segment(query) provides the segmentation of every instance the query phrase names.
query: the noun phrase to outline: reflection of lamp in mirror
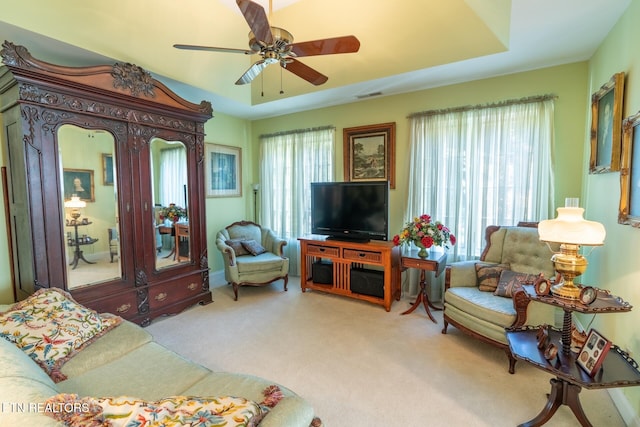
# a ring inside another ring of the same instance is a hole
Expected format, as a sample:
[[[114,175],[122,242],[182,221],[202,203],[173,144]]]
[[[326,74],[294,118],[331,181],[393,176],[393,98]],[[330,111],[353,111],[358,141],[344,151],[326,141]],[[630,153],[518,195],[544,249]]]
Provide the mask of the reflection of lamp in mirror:
[[[253,183],[252,186],[254,197],[254,222],[258,223],[257,222],[257,194],[259,190],[260,186],[260,184],[258,183]]]
[[[583,216],[584,209],[578,206],[578,198],[566,198],[564,208],[557,208],[558,215],[555,219],[540,221],[538,228],[540,241],[560,243],[560,252],[553,255],[551,259],[557,272],[562,276],[563,280],[552,287],[551,291],[554,295],[570,299],[578,299],[580,294],[580,288],[574,284],[574,279],[586,271],[588,261],[581,255],[577,253],[581,246],[599,246],[603,245],[606,232],[603,225],[597,222],[585,220]]]
[[[79,209],[86,207],[86,202],[82,200],[75,194],[73,194],[70,200],[64,202],[65,208],[71,208],[70,216],[72,217],[73,221],[77,221],[81,214]]]

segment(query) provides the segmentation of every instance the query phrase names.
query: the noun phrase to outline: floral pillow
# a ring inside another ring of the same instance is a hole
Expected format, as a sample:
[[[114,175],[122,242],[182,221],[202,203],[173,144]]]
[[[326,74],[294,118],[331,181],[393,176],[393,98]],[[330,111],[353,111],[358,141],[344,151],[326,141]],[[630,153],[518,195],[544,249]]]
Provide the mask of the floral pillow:
[[[10,341],[36,361],[56,383],[67,378],[59,371],[64,363],[93,341],[122,322],[121,317],[110,315],[101,315],[77,303],[70,294],[59,288],[45,288],[37,291],[26,299],[13,305],[9,310],[0,314],[0,336]]]
[[[271,386],[264,390],[265,400],[259,403],[243,398],[227,396],[215,397],[172,396],[152,402],[126,396],[101,398],[86,397],[80,398],[74,394],[60,394],[47,399],[44,406],[47,415],[59,421],[63,421],[67,426],[80,427],[110,426],[115,427],[143,426],[154,427],[177,427],[188,426],[211,427],[223,426],[228,427],[255,427],[278,402],[283,396],[278,386]],[[60,408],[72,408],[72,411],[55,411]]]

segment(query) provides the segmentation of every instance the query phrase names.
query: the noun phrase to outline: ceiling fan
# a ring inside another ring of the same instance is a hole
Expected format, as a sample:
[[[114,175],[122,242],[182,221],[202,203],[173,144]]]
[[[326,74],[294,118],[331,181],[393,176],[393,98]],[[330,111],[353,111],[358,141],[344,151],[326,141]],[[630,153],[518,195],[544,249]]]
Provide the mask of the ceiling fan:
[[[251,30],[249,34],[249,50],[245,49],[225,48],[193,45],[177,44],[172,45],[177,49],[240,53],[247,55],[259,54],[262,58],[256,62],[236,81],[235,85],[241,85],[249,83],[269,65],[279,63],[281,67],[289,71],[314,85],[321,85],[327,81],[328,77],[297,60],[298,57],[346,53],[353,53],[359,50],[360,42],[354,35],[323,39],[298,43],[293,43],[293,36],[287,31],[281,28],[270,26],[264,8],[260,5],[250,0],[235,0]]]

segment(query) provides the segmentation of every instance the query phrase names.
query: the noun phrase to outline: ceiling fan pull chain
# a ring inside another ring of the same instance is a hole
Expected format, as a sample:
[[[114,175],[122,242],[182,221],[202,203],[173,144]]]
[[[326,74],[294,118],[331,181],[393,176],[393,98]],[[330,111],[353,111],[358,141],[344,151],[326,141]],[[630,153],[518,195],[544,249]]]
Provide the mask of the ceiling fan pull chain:
[[[281,95],[284,94],[283,88],[282,67],[280,67],[280,93]]]
[[[262,73],[260,74],[261,78],[261,96],[264,97],[264,74]]]

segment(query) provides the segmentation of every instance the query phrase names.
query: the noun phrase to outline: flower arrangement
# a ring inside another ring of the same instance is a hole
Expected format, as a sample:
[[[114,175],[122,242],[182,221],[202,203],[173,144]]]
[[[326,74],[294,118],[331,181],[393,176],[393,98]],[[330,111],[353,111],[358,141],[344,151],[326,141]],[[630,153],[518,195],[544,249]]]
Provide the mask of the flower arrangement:
[[[160,219],[165,220],[163,219],[168,219],[173,222],[177,222],[181,217],[187,217],[187,213],[185,209],[176,205],[172,203],[167,207],[163,208],[160,212]]]
[[[430,248],[433,246],[449,247],[449,244],[455,245],[457,239],[445,225],[438,221],[433,222],[429,215],[424,214],[419,217],[415,217],[412,221],[406,223],[400,234],[394,236],[393,241],[394,245],[398,246],[404,244],[408,244],[412,242],[420,248],[419,256],[426,256],[426,249]]]

